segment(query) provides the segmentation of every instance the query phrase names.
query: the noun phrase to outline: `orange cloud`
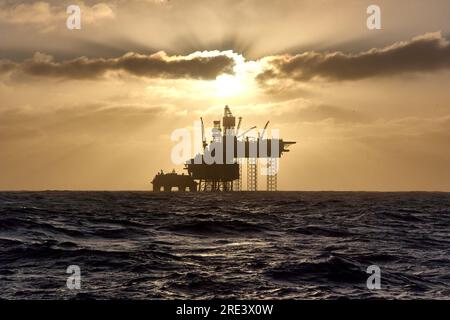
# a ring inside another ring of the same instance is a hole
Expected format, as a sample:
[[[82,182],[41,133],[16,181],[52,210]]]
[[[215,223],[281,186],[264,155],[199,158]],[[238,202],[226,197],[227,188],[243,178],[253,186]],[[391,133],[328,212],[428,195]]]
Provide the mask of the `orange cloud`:
[[[266,69],[258,75],[258,80],[263,83],[272,79],[281,79],[285,78],[300,81],[306,81],[314,79],[323,79],[332,81],[347,80],[355,80],[379,76],[388,76],[410,72],[425,72],[450,68],[450,42],[438,32],[427,34],[414,38],[410,41],[396,43],[390,46],[380,49],[373,49],[357,54],[347,54],[340,52],[327,53],[307,52],[296,55],[290,55],[274,56],[263,59],[268,65]]]
[[[104,76],[107,72],[120,71],[136,76],[152,78],[169,78],[214,79],[219,75],[225,73],[232,73],[235,62],[233,58],[223,53],[216,52],[206,54],[198,53],[187,56],[169,56],[163,52],[150,55],[146,55],[134,53],[129,53],[117,58],[92,58],[82,57],[71,60],[59,62],[54,61],[53,57],[40,53],[36,53],[33,58],[26,60],[22,63],[18,63],[7,60],[0,60],[0,73],[7,74],[13,73],[39,77],[55,78],[60,79],[95,79]]]

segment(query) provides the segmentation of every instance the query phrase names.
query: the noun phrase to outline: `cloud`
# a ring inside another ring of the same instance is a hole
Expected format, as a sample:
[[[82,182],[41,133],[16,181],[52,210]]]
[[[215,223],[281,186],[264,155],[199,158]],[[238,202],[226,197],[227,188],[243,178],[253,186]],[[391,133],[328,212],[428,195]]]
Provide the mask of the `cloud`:
[[[316,79],[322,79],[331,81],[354,80],[380,76],[390,76],[410,72],[427,72],[450,68],[450,42],[438,32],[416,37],[409,41],[396,43],[390,46],[380,49],[373,49],[357,54],[347,54],[340,52],[329,53],[307,52],[296,55],[287,55],[267,57],[261,60],[267,65],[264,71],[257,76],[258,80],[262,83],[275,79],[292,79],[298,81],[306,81]]]
[[[154,54],[148,55],[133,53],[129,53],[117,58],[93,58],[81,57],[71,60],[59,62],[54,61],[53,57],[40,53],[36,53],[32,58],[19,63],[8,60],[0,60],[0,73],[17,76],[22,74],[30,76],[63,79],[79,80],[84,79],[95,79],[100,78],[109,72],[124,72],[135,76],[153,78],[170,78],[174,79],[181,78],[202,79],[209,80],[214,79],[219,75],[225,73],[232,73],[235,60],[230,52],[220,52],[199,52],[184,56],[169,56],[164,52],[159,52]]]
[[[8,6],[4,4],[0,7],[0,20],[4,22],[15,24],[26,24],[43,23],[47,23],[53,19],[55,13],[53,9],[49,3],[43,2],[36,2],[32,3],[24,3]]]
[[[39,27],[41,31],[48,31],[54,29],[58,24],[61,28],[65,28],[65,22],[68,16],[66,12],[66,6],[60,5],[53,5],[47,2],[41,1],[36,2],[15,4],[16,3],[0,3],[0,21],[3,22],[15,25],[34,25]],[[82,24],[93,24],[108,19],[114,19],[116,16],[115,11],[113,6],[103,2],[95,4],[91,6],[85,4],[82,2],[78,4],[81,10],[81,18]]]

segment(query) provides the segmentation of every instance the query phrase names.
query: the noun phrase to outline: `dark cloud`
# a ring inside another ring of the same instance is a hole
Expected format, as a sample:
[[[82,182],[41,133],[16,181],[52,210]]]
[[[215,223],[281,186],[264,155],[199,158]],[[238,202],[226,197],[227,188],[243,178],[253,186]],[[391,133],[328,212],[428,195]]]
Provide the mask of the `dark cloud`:
[[[425,72],[450,68],[450,43],[439,33],[430,33],[413,39],[407,42],[402,42],[380,49],[373,49],[357,54],[346,54],[341,52],[327,53],[308,52],[292,56],[292,55],[275,56],[266,58],[269,64],[268,68],[258,75],[258,80],[264,82],[271,79],[282,78],[288,78],[300,81],[305,81],[317,78],[333,81],[346,80],[355,80],[378,76],[389,76],[409,72]]]
[[[82,57],[71,60],[59,62],[54,61],[52,57],[39,53],[35,54],[33,58],[20,63],[4,60],[0,61],[0,73],[7,73],[14,72],[33,76],[63,79],[93,79],[98,78],[111,71],[121,71],[132,75],[151,78],[169,78],[214,79],[222,73],[232,73],[232,69],[235,63],[233,58],[224,54],[208,55],[195,54],[186,56],[169,56],[162,52],[151,55],[143,55],[135,53],[128,53],[118,58],[92,58]]]
[[[14,63],[10,61],[6,60],[0,60],[0,74],[7,73],[13,71],[16,67],[17,65]]]

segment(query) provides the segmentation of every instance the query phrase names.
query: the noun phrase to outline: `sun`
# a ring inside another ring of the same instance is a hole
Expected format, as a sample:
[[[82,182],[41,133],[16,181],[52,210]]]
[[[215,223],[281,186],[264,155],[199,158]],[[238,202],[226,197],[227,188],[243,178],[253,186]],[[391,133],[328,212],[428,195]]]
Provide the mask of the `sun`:
[[[217,77],[214,83],[215,90],[217,96],[224,97],[234,96],[238,95],[244,91],[244,85],[243,80],[239,76],[231,75],[224,74]]]
[[[235,64],[231,73],[226,73],[218,75],[213,81],[207,81],[208,95],[210,95],[221,98],[226,97],[246,97],[255,94],[259,89],[255,80],[258,74],[262,72],[263,67],[260,61],[256,61],[246,60],[242,55],[229,51],[228,51],[223,53],[234,60]],[[201,54],[206,55],[206,51]],[[217,51],[213,53],[217,55]]]

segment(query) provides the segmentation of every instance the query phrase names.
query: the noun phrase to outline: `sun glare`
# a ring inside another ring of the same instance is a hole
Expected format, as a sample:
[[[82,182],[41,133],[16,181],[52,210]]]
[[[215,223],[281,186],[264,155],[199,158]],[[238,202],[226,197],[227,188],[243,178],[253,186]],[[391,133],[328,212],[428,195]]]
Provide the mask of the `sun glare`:
[[[243,81],[238,76],[228,75],[221,75],[216,78],[216,79],[214,84],[217,96],[225,97],[234,96],[240,94],[244,89]]]
[[[184,95],[189,94],[193,96],[193,98],[203,97],[212,98],[226,98],[239,97],[239,98],[252,96],[258,92],[259,88],[255,80],[256,76],[263,70],[262,64],[258,61],[246,61],[243,56],[230,51],[222,52],[212,52],[204,51],[202,52],[196,52],[194,56],[216,56],[220,53],[225,54],[234,60],[235,64],[231,74],[226,73],[218,75],[214,80],[193,81],[191,80],[177,80],[176,83],[183,83],[180,88],[184,91]],[[148,88],[152,94],[155,87],[152,86]]]

